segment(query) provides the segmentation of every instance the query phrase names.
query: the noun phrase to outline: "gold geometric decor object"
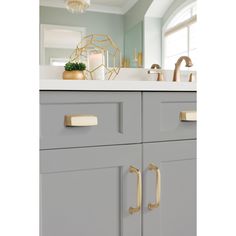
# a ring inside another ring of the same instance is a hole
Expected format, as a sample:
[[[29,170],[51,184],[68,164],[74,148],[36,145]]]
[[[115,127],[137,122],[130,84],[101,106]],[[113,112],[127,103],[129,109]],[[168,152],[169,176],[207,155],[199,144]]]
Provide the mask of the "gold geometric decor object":
[[[87,36],[83,38],[76,48],[72,54],[70,58],[70,62],[76,62],[80,63],[81,62],[86,64],[87,79],[96,80],[113,80],[118,74],[120,70],[121,64],[121,53],[119,48],[114,42],[110,36],[101,34],[93,34]]]

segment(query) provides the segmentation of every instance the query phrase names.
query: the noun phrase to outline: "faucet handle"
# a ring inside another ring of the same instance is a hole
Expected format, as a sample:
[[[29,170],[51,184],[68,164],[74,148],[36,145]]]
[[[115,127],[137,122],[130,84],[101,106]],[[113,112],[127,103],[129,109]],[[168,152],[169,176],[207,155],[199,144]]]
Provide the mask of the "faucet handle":
[[[157,81],[164,81],[164,77],[162,72],[158,72]]]
[[[189,82],[194,82],[195,80],[195,75],[191,72],[189,76]]]
[[[156,82],[157,81],[164,81],[164,76],[162,71],[150,70],[148,70],[148,74],[157,74]]]

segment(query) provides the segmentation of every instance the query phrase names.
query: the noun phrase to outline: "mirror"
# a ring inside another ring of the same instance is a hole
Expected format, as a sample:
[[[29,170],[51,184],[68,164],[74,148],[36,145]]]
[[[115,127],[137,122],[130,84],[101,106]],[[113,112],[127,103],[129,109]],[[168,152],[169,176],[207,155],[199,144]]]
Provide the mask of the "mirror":
[[[174,69],[174,64],[180,55],[187,55],[195,59],[196,51],[196,40],[194,27],[190,27],[196,22],[196,4],[194,0],[114,0],[91,0],[91,4],[85,13],[72,13],[67,10],[63,0],[46,1],[40,0],[40,64],[44,65],[63,66],[68,60],[73,51],[84,36],[91,34],[104,34],[109,35],[120,48],[122,57],[122,67],[137,68],[150,68],[152,64],[158,64],[164,69]],[[170,34],[179,30],[181,31],[178,35]],[[190,9],[191,3],[195,6]],[[191,24],[186,26],[186,22]],[[178,15],[182,10],[182,14]]]
[[[40,50],[41,59],[41,64],[44,64],[56,66],[62,66],[69,60],[69,56],[71,55],[77,44],[86,34],[86,28],[65,26],[57,25],[41,24],[41,47],[40,45],[41,51]]]

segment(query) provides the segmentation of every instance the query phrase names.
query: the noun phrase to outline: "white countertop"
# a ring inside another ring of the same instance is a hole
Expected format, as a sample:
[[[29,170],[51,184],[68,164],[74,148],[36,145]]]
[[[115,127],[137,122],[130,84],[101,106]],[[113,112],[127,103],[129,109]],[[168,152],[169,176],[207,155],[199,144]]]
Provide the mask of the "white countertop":
[[[87,91],[196,91],[196,82],[168,82],[146,81],[115,81],[117,80],[109,81],[87,80],[83,81],[75,80],[76,81],[70,80],[71,81],[61,80],[46,80],[40,79],[40,90],[64,90]]]

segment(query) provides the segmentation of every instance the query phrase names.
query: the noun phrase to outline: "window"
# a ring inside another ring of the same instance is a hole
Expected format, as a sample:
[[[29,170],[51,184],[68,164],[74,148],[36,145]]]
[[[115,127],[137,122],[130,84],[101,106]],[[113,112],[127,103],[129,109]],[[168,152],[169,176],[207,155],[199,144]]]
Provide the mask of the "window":
[[[174,65],[179,57],[185,55],[189,56],[192,60],[195,67],[190,69],[196,69],[197,58],[196,55],[197,46],[196,33],[196,24],[197,20],[196,9],[196,3],[192,3],[183,9],[178,13],[174,17],[167,26],[164,31],[164,67],[167,69],[173,69]]]

